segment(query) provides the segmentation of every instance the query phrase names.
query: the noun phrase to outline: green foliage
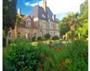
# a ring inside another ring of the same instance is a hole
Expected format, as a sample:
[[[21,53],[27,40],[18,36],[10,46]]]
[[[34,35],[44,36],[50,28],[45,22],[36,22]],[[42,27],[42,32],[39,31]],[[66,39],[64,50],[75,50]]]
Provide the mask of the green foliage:
[[[42,37],[38,37],[37,40],[42,40]]]
[[[67,39],[70,40],[74,40],[76,37],[77,36],[75,32],[71,31],[70,31],[66,33],[67,35]]]
[[[54,47],[43,43],[40,41],[37,46],[32,46],[30,41],[23,39],[18,39],[11,43],[8,47],[9,48],[4,48],[4,53],[3,58],[4,64],[4,71],[88,71],[88,41],[86,39],[88,36],[88,17],[87,19],[88,11],[87,0],[85,0],[85,1],[81,6],[80,10],[81,10],[80,14],[75,14],[71,13],[61,21],[60,22],[60,32],[61,36],[67,34],[68,39],[80,38],[77,40],[78,39],[74,40],[64,41],[64,43],[63,44],[61,40],[60,43],[54,44],[53,43]],[[50,38],[50,34],[46,34],[45,37],[45,39],[49,39]],[[32,37],[32,41],[35,41],[36,39],[36,37]],[[39,40],[42,38],[40,37],[37,39]],[[56,37],[53,37],[53,39],[56,39]],[[4,24],[6,22],[5,20]],[[5,12],[6,8],[4,11]],[[82,40],[80,39],[83,38]]]
[[[4,0],[3,3],[3,21],[4,19],[3,24],[3,29],[7,31],[11,26],[13,28],[15,24],[16,18],[16,4],[17,0]]]
[[[61,36],[65,35],[67,32],[71,31],[75,31],[77,23],[77,18],[78,14],[70,13],[62,19],[59,24],[61,25],[59,25],[60,27],[60,32]]]
[[[85,2],[81,4],[80,11],[81,9],[81,13],[79,17],[78,16],[79,24],[77,28],[76,32],[79,38],[88,38],[88,0],[85,0]]]
[[[88,69],[88,49],[87,51],[88,47],[87,41],[81,40],[77,40],[73,41],[70,43],[65,44],[65,47],[59,48],[50,48],[50,49],[45,47],[45,49],[43,45],[43,47],[44,51],[43,49],[42,51],[41,54],[42,52],[43,61],[43,65],[42,63],[43,67],[43,71],[80,71],[78,70],[83,71],[87,71]]]
[[[69,44],[67,44],[67,48],[70,56],[67,57],[70,58],[72,62],[73,63],[68,66],[68,71],[80,71],[78,70],[83,71],[88,71],[88,45],[87,41],[83,40],[76,40],[74,41]]]
[[[36,71],[36,70],[39,66],[40,65],[39,60],[40,60],[39,57],[40,59],[39,55],[40,53],[38,49],[37,48],[33,48],[33,47],[28,40],[22,39],[18,39],[12,43],[6,48],[4,50],[4,58],[3,56],[4,62],[4,71]]]
[[[80,9],[80,14],[76,13],[77,14],[71,13],[70,13],[61,20],[59,24],[60,24],[60,32],[61,36],[60,34],[61,38],[63,35],[69,34],[70,36],[70,32],[75,32],[72,34],[76,34],[74,35],[76,36],[72,35],[73,38],[78,38],[76,39],[80,38],[78,39],[84,38],[84,39],[88,38],[88,0],[85,0],[85,2],[81,4]],[[68,37],[69,37],[69,36],[68,35]]]
[[[3,32],[6,33],[2,36],[4,36],[3,41],[4,44],[2,45],[6,47],[7,45],[8,37],[7,39],[8,32],[10,28],[14,29],[15,24],[16,20],[16,4],[17,0],[3,0]]]
[[[50,34],[46,34],[44,35],[45,39],[49,39],[50,38]]]
[[[57,48],[57,46],[53,47],[49,47],[48,45],[41,42],[40,41],[36,47],[35,45],[35,47],[31,45],[29,41],[24,39],[18,39],[12,43],[9,47],[4,49],[4,71],[87,71],[88,69],[88,44],[86,40],[74,40],[70,42],[63,43],[64,46],[60,46],[62,45],[58,43],[59,44]]]
[[[36,39],[36,37],[34,35],[32,38],[32,41],[35,41]]]
[[[87,20],[88,16],[88,0],[85,0],[85,2],[81,4],[80,9],[81,14],[82,18],[86,18]]]
[[[60,38],[58,36],[54,36],[53,35],[52,40],[58,40]]]
[[[41,43],[39,46],[41,47],[40,50],[41,50],[41,54],[39,55],[41,55],[42,67],[43,71],[87,71],[88,69],[88,44],[86,40],[80,40],[82,39],[78,40],[74,40],[70,42],[63,44],[66,46],[62,47],[50,48],[48,46]]]
[[[88,24],[84,24],[83,26],[78,28],[76,32],[76,34],[77,34],[79,38],[88,38]]]
[[[60,24],[60,36],[65,35],[65,32],[66,34],[69,30],[69,26],[67,24],[61,23]]]
[[[6,40],[4,36],[3,38],[3,47],[7,46],[6,45]]]

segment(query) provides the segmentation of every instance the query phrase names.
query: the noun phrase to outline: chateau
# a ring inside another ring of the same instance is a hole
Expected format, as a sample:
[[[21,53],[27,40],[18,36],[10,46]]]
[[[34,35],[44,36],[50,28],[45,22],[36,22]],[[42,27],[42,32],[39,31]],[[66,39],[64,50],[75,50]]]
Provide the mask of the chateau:
[[[50,34],[51,37],[58,36],[59,38],[59,33],[58,24],[56,20],[56,17],[52,12],[48,6],[47,8],[47,4],[46,0],[43,0],[43,4],[42,2],[43,6],[36,5],[33,9],[31,13],[29,14],[31,15],[25,16],[23,18],[22,23],[18,24],[20,25],[15,26],[14,33],[15,34],[11,36],[18,37],[18,36],[21,37],[26,37],[27,39],[31,39],[33,37],[37,37],[35,38],[42,37],[43,39],[44,35],[49,34]],[[18,11],[19,16],[20,15],[20,11]]]

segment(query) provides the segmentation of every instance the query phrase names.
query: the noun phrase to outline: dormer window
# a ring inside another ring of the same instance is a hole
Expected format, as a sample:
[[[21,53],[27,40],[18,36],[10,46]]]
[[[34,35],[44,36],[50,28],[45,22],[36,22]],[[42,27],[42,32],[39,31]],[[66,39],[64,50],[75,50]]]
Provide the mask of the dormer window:
[[[42,14],[42,17],[45,18],[45,16],[46,15]]]

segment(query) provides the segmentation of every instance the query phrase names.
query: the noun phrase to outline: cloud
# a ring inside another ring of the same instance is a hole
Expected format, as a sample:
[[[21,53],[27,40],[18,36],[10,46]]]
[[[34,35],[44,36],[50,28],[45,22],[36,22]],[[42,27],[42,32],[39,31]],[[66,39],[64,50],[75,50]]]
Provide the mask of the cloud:
[[[73,12],[78,12],[80,9],[80,4],[86,0],[48,0],[47,3],[47,4],[54,14],[62,13]]]
[[[80,11],[80,4],[83,3],[85,0],[47,0],[47,5],[55,15],[55,13],[58,18],[62,18],[65,14],[69,12],[74,12],[75,13]],[[38,3],[36,2],[35,3],[30,3],[29,1],[25,3],[26,6],[34,7],[34,6],[39,4],[40,6],[42,6],[42,1],[40,1]],[[63,14],[63,15],[62,15]],[[62,15],[62,16],[61,15]]]
[[[58,18],[60,20],[64,19],[62,18],[68,13],[58,13],[60,14],[56,14],[56,18]]]
[[[42,1],[37,2],[39,3],[35,2],[35,3],[26,2],[25,5],[28,6],[34,7],[34,6],[38,5],[42,6]]]
[[[25,5],[28,6],[31,4],[28,2],[26,2]]]
[[[37,3],[33,3],[29,5],[33,7],[39,4]]]

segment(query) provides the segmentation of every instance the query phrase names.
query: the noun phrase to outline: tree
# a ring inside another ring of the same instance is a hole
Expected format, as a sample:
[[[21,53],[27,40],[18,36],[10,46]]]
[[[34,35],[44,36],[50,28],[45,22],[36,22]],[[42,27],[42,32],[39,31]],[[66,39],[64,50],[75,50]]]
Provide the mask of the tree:
[[[88,38],[88,0],[85,0],[85,2],[81,4],[80,9],[80,15],[78,19],[79,20],[79,24],[77,28],[76,32],[80,40],[80,38]]]
[[[77,13],[73,14],[75,13],[70,13],[61,20],[59,24],[60,24],[60,32],[61,36],[68,34],[67,36],[71,38],[68,39],[73,38],[80,38],[78,39],[83,38],[88,38],[88,0],[84,0],[86,1],[80,5],[80,13]],[[72,33],[73,31],[73,35]]]
[[[80,12],[81,13],[80,16],[81,14],[80,18],[81,16],[84,20],[85,18],[88,19],[88,0],[84,0],[86,1],[80,5]]]
[[[77,15],[78,17],[78,13],[74,14],[75,13],[68,13],[68,15],[63,18],[64,19],[60,21],[60,32],[61,36],[62,36],[69,32],[69,31],[73,31],[74,32],[76,28],[78,22]]]
[[[9,28],[10,27],[14,28],[14,24],[16,20],[15,21],[16,17],[16,0],[4,0],[3,3],[3,29],[5,30]]]
[[[62,22],[61,21],[59,27],[60,25],[60,36],[66,35],[64,34],[67,33],[69,30],[69,26],[66,24]]]
[[[3,29],[4,31],[2,32],[5,32],[5,37],[2,38],[7,38],[7,36],[10,26],[13,30],[15,24],[16,18],[16,1],[18,0],[3,0]]]

